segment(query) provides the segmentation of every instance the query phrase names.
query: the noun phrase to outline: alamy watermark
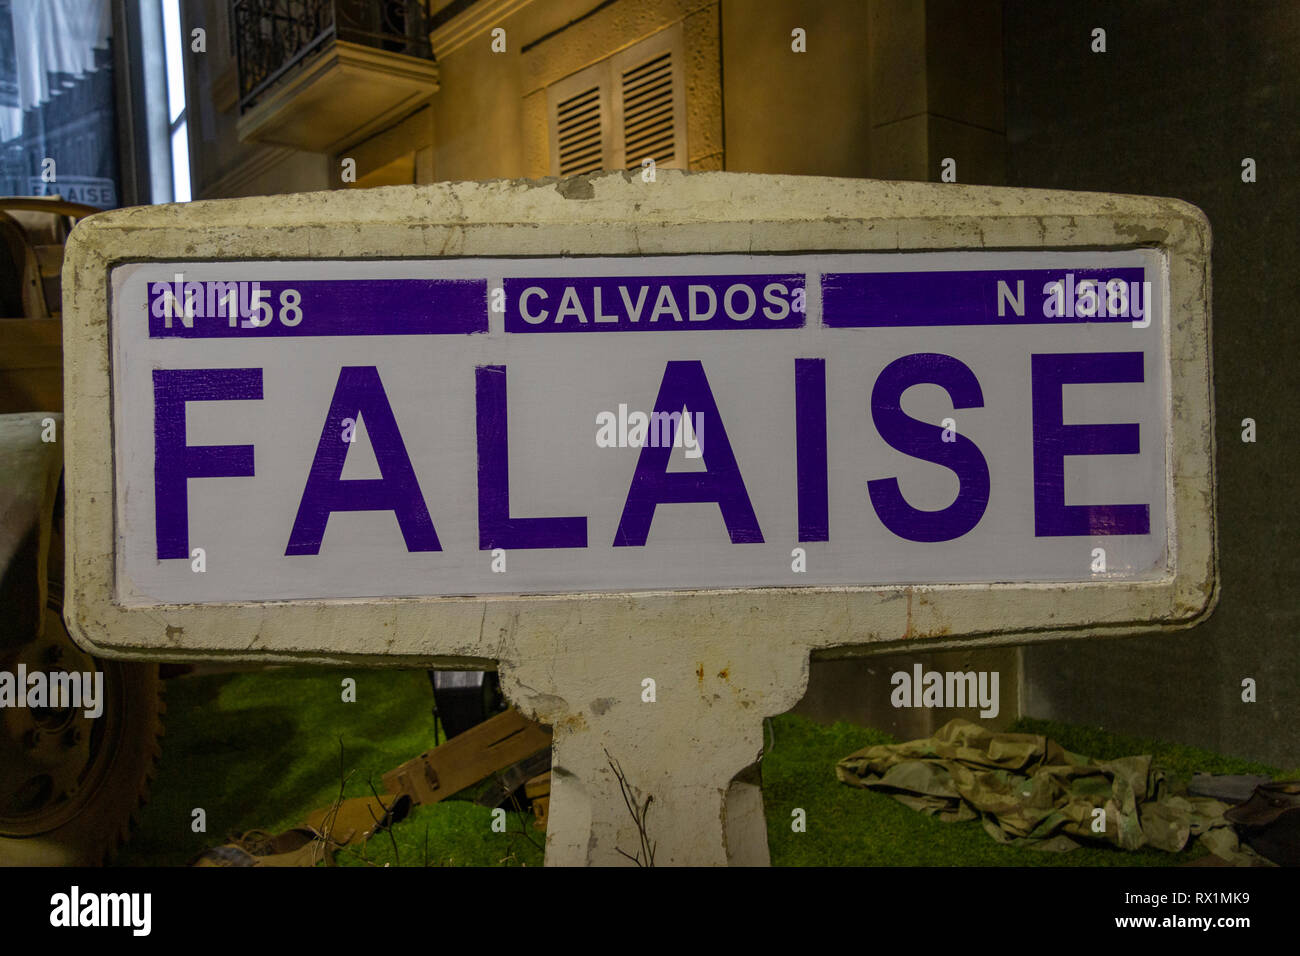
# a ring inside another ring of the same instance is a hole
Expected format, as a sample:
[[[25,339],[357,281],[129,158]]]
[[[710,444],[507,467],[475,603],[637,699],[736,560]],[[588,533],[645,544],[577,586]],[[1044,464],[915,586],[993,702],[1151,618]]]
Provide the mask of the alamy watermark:
[[[87,718],[98,718],[103,713],[104,705],[103,685],[104,676],[102,671],[74,672],[55,671],[47,673],[39,671],[28,672],[26,664],[19,664],[16,672],[0,671],[0,707],[22,707],[54,710],[81,709]]]
[[[687,408],[672,412],[657,412],[628,411],[627,404],[619,404],[618,412],[602,411],[596,414],[596,445],[601,448],[654,447],[681,447],[686,458],[697,459],[703,455],[704,417],[702,412],[691,413]]]
[[[130,928],[134,936],[148,936],[151,931],[151,894],[147,892],[98,893],[81,891],[78,885],[72,885],[67,893],[57,893],[51,896],[50,926],[64,928],[89,927],[119,927]]]
[[[980,717],[995,718],[1000,711],[999,694],[1000,673],[996,671],[939,672],[935,671],[924,671],[921,663],[913,665],[912,672],[898,671],[891,675],[891,705],[896,708],[980,708]]]
[[[1046,317],[1087,318],[1132,318],[1134,328],[1144,328],[1150,325],[1151,285],[1149,281],[1131,282],[1116,278],[1105,281],[1094,279],[1082,279],[1076,283],[1074,273],[1067,273],[1063,279],[1046,283],[1043,287],[1043,312]]]

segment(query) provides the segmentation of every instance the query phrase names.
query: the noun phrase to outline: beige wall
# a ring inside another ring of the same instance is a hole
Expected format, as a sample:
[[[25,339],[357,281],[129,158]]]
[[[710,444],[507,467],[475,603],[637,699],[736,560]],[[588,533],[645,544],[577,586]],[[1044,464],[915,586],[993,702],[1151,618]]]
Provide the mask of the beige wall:
[[[815,4],[800,0],[721,0],[723,88],[725,103],[726,169],[731,171],[860,177],[869,175],[870,125],[869,109],[870,89],[866,0],[823,0]],[[807,53],[791,52],[791,31],[797,27],[806,30]]]
[[[602,8],[597,0],[547,0],[530,4],[498,24],[506,30],[507,53],[490,52],[491,37],[485,32],[440,58],[442,89],[434,99],[435,135],[433,169],[436,180],[542,177],[551,175],[546,108],[546,87],[676,23],[682,26],[685,55],[683,79],[686,91],[687,137],[690,169],[719,169],[722,165],[722,134],[718,0],[623,0]]]
[[[524,177],[520,80],[520,49],[528,8],[499,24],[506,30],[506,53],[491,53],[489,35],[484,33],[439,58],[441,89],[432,102],[434,126],[432,172],[434,180],[465,180]]]
[[[992,0],[820,0],[721,0],[727,170],[938,181],[942,158],[956,160],[958,182],[996,184],[1005,179],[1000,5]],[[792,51],[793,29],[805,30],[806,53]]]

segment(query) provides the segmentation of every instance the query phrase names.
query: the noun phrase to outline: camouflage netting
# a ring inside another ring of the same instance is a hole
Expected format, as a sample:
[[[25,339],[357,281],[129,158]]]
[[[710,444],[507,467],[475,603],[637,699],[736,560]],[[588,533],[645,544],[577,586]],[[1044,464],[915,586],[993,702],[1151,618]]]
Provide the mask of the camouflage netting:
[[[1103,762],[1069,752],[1042,735],[992,732],[959,718],[944,725],[933,737],[899,744],[868,747],[843,758],[835,769],[841,782],[889,794],[909,807],[950,822],[980,818],[989,834],[998,842],[1057,852],[1075,849],[1081,841],[1109,843],[1127,851],[1149,846],[1174,853],[1184,849],[1193,837],[1216,855],[1244,866],[1262,859],[1239,841],[1223,814],[1230,804],[1187,794],[1188,776],[1156,766],[1150,756],[1133,756]]]

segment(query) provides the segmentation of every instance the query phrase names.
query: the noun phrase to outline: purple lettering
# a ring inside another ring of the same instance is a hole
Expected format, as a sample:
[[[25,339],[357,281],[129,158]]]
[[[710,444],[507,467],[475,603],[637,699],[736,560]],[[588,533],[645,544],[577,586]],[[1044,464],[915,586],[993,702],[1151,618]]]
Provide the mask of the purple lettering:
[[[252,445],[188,446],[186,436],[186,402],[199,401],[261,400],[263,393],[261,368],[234,369],[154,369],[153,374],[155,405],[155,526],[157,559],[162,560],[190,557],[188,537],[188,478],[249,477],[254,476],[254,450]]]
[[[901,410],[901,397],[910,386],[926,383],[938,385],[948,391],[955,409],[983,407],[982,391],[972,370],[954,357],[935,353],[916,353],[895,360],[882,371],[873,388],[871,398],[872,417],[882,438],[892,447],[911,456],[945,466],[959,476],[959,494],[950,506],[934,511],[913,508],[903,497],[896,477],[868,481],[869,497],[882,523],[899,538],[921,542],[951,541],[969,532],[980,522],[989,501],[990,479],[986,461],[976,444],[962,434],[953,435],[954,441],[944,443],[942,428],[911,418]]]
[[[798,537],[800,542],[829,540],[825,359],[795,359],[796,442],[797,472]]]
[[[708,425],[708,442],[701,441],[700,448],[707,471],[669,473],[667,469],[680,420],[671,419],[672,436],[668,443],[646,444],[642,448],[613,544],[617,547],[645,545],[656,507],[666,503],[717,502],[732,543],[760,543],[764,540],[701,362],[691,361],[668,361],[653,411],[665,415],[686,409],[692,414],[702,413]]]
[[[1065,505],[1064,460],[1066,456],[1136,454],[1140,453],[1140,436],[1138,423],[1088,424],[1063,424],[1063,384],[1144,382],[1142,352],[1033,354],[1031,358],[1032,382],[1035,537],[1149,534],[1149,505]]]
[[[375,366],[342,367],[287,546],[286,555],[318,555],[330,513],[337,511],[393,511],[409,552],[442,550],[380,378]],[[341,476],[351,442],[344,438],[344,418],[363,418],[382,478],[342,480]]]
[[[480,550],[505,549],[584,548],[587,544],[587,518],[581,517],[514,518],[510,516],[509,488],[506,366],[498,365],[476,367],[476,400],[478,459],[479,534]]]

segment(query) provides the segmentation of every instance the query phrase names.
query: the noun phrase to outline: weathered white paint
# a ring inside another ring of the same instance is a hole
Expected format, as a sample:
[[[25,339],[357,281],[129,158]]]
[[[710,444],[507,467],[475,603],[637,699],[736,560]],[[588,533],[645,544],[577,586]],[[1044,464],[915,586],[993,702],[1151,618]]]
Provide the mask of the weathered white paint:
[[[549,863],[618,862],[638,844],[603,751],[607,747],[634,786],[655,797],[649,817],[659,863],[720,863],[753,851],[723,804],[730,782],[761,751],[761,717],[787,711],[804,692],[809,650],[897,642],[1004,642],[1189,627],[1211,612],[1217,592],[1209,341],[1209,226],[1195,207],[1168,199],[943,185],[738,175],[661,173],[655,184],[619,174],[559,182],[464,183],[126,209],[86,219],[71,236],[65,273],[69,627],[85,646],[107,656],[422,665],[498,661],[508,697],[556,731]],[[131,607],[116,603],[109,317],[109,270],[123,262],[246,259],[435,258],[450,256],[611,255],[901,250],[1070,249],[1156,249],[1168,268],[1167,381],[1173,415],[1166,456],[1169,552],[1164,573],[1152,580],[814,588],[267,602]],[[657,680],[657,702],[640,702],[644,677]]]

